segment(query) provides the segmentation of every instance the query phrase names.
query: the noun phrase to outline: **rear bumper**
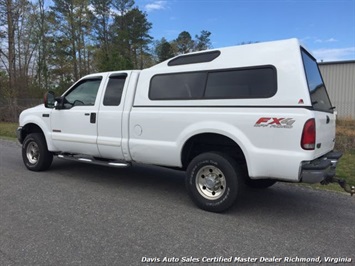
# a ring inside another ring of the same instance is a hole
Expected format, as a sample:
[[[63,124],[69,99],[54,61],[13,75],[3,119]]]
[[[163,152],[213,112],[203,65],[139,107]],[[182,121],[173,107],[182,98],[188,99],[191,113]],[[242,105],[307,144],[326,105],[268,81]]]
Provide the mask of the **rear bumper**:
[[[333,151],[328,153],[323,156],[312,161],[302,162],[301,169],[301,182],[308,183],[318,183],[326,179],[334,177],[336,172],[336,167],[338,162],[342,155],[342,152]]]

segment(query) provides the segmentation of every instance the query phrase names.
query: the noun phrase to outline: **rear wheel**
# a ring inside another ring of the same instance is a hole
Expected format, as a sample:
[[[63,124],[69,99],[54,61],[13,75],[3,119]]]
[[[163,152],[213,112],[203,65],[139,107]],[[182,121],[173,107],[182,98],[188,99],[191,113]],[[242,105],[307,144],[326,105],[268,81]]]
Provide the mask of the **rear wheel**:
[[[48,150],[46,142],[43,135],[39,133],[32,133],[27,135],[23,143],[22,148],[22,157],[25,165],[29,170],[34,171],[41,171],[46,170],[50,167],[53,160],[53,155]]]
[[[221,212],[226,210],[233,205],[239,193],[242,178],[241,176],[241,172],[233,159],[225,154],[212,152],[208,152],[199,155],[192,160],[187,169],[186,185],[188,192],[194,203],[202,209],[213,212]]]

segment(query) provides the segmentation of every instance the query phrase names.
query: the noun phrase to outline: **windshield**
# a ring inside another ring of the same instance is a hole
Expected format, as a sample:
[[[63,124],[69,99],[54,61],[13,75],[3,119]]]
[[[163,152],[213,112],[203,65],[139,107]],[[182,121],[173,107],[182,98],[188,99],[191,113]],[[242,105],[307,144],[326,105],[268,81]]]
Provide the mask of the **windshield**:
[[[302,57],[304,65],[308,86],[310,93],[313,108],[318,111],[333,112],[333,109],[327,92],[317,64],[315,60],[306,52],[302,49]]]

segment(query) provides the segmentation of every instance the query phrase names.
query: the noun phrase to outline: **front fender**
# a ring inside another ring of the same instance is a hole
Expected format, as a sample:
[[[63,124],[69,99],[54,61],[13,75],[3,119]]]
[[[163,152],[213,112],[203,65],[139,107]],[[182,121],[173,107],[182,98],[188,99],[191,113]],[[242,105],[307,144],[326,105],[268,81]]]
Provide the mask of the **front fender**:
[[[35,107],[28,109],[27,109],[20,114],[19,123],[20,127],[22,127],[22,130],[28,128],[30,125],[34,125],[40,128],[46,140],[47,146],[49,151],[55,151],[56,149],[53,144],[51,140],[51,128],[50,117],[52,109],[48,109],[46,108],[42,105]]]

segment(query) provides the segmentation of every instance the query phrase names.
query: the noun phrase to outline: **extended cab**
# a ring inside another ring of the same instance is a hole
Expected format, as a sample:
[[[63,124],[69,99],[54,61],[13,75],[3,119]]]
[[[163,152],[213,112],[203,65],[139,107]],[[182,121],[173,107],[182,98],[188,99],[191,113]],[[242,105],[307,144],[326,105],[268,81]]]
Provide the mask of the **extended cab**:
[[[54,93],[46,93],[45,104],[23,111],[20,116],[20,126],[17,133],[22,146],[23,161],[29,170],[40,171],[50,167],[54,155],[64,159],[121,167],[126,167],[132,162],[176,168],[186,170],[186,185],[190,196],[197,205],[206,210],[218,212],[227,210],[235,201],[243,184],[253,187],[266,188],[278,181],[315,183],[327,180],[335,175],[335,167],[342,153],[334,152],[336,114],[329,98],[315,59],[296,39],[231,47],[181,55],[144,70],[120,71],[91,74],[80,79],[60,97],[55,98]]]

